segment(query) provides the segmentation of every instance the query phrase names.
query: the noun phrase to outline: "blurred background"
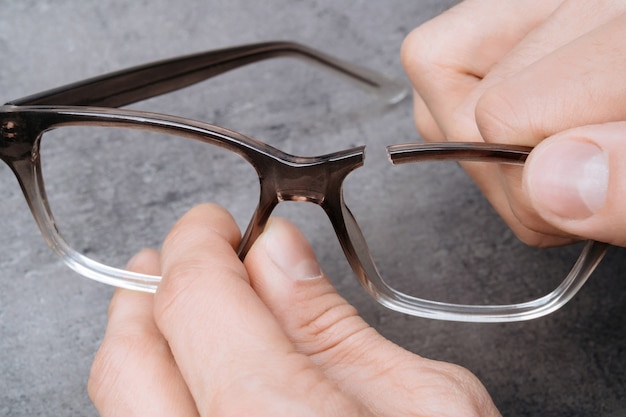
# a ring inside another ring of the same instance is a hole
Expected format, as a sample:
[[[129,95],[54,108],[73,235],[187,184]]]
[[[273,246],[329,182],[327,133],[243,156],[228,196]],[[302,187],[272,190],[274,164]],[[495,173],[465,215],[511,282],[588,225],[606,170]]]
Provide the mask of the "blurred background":
[[[483,289],[529,277],[536,281],[560,279],[576,249],[550,256],[543,252],[528,254],[502,225],[490,226],[495,216],[463,173],[453,168],[399,175],[386,171],[384,145],[421,140],[413,127],[411,99],[388,108],[330,75],[292,60],[282,59],[250,66],[184,90],[131,106],[140,109],[173,114],[214,123],[255,137],[292,154],[315,155],[367,144],[366,166],[346,182],[346,199],[381,259],[389,276],[406,268],[407,260],[421,268],[416,272],[454,294],[464,291],[454,279],[460,275],[480,277]],[[457,2],[452,0],[364,1],[268,0],[264,2],[180,0],[135,1],[3,0],[0,6],[0,101],[4,102],[103,73],[174,56],[272,39],[297,41],[403,81],[404,77],[399,58],[400,44],[409,31]],[[562,309],[542,319],[512,324],[476,324],[441,322],[406,316],[380,307],[360,286],[346,262],[325,214],[313,205],[289,203],[276,212],[298,223],[311,241],[323,267],[343,295],[356,306],[366,320],[389,339],[422,356],[459,364],[478,374],[504,416],[566,415],[571,416],[623,416],[626,408],[625,391],[626,258],[623,249],[613,248],[580,293]],[[85,389],[91,364],[104,332],[111,288],[85,279],[68,269],[44,244],[11,171],[3,163],[0,169],[2,196],[0,200],[0,260],[0,416],[96,416]],[[79,236],[82,228],[111,253],[134,238],[133,223],[99,231],[91,228],[97,212],[76,216]],[[192,196],[196,185],[204,184],[208,174],[195,170],[183,156],[171,156],[165,145],[142,157],[150,162],[160,157],[173,164],[173,174]],[[68,145],[67,152],[50,157],[62,167],[89,170],[104,149]],[[112,170],[120,174],[115,183],[122,186],[141,164],[135,155],[132,160],[114,159]],[[244,227],[249,204],[257,198],[241,190],[230,208]],[[407,223],[427,226],[408,235],[425,246],[407,248],[397,237]],[[115,186],[122,201],[133,201],[135,191]],[[168,213],[173,220],[188,208],[181,203]],[[64,194],[58,201],[59,207],[74,207]],[[171,224],[162,220],[156,243]],[[98,196],[95,188],[84,197]],[[471,236],[483,239],[470,243]]]

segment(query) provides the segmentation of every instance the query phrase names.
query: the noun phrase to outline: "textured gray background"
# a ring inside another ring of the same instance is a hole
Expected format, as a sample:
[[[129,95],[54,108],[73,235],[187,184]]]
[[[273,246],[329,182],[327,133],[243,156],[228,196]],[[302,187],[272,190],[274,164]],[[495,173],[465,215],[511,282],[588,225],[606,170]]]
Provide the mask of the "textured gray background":
[[[296,40],[396,77],[403,77],[398,55],[402,39],[414,27],[456,2],[431,0],[373,2],[363,1],[268,0],[263,2],[237,0],[219,1],[57,1],[3,0],[0,4],[0,101],[6,101],[97,74],[166,57],[227,46],[273,39]],[[625,416],[626,405],[624,384],[626,335],[625,271],[624,250],[614,248],[581,293],[563,309],[543,319],[517,324],[482,325],[439,322],[408,317],[385,310],[370,299],[353,279],[328,226],[318,211],[305,207],[283,213],[299,223],[311,238],[325,270],[334,278],[343,294],[358,307],[365,318],[386,336],[418,354],[467,366],[481,378],[505,416]],[[96,416],[85,389],[91,361],[104,332],[110,288],[82,279],[57,260],[41,239],[11,172],[4,166],[0,167],[3,194],[0,203],[0,331],[0,416]],[[293,153],[312,154],[344,148],[374,139],[380,144],[418,140],[412,124],[410,100],[380,117],[364,117],[348,126],[340,117],[329,118],[327,123],[314,122],[307,128],[308,109],[326,105],[323,93],[316,99],[315,87],[305,88],[283,75],[281,88],[255,91],[256,78],[245,74],[213,85],[210,96],[184,92],[154,103],[154,109],[221,123],[271,142]],[[480,258],[464,267],[470,274],[494,265],[515,262],[516,252],[505,251],[489,264]],[[252,96],[256,96],[245,112],[229,111],[227,104]],[[445,183],[449,195],[456,196],[464,186]],[[454,224],[455,229],[469,228],[471,217]],[[386,218],[386,207],[371,207],[375,215]],[[309,139],[293,143],[304,131]],[[438,265],[436,273],[446,273],[446,265]],[[461,206],[475,197],[463,195]],[[538,266],[549,268],[547,259]],[[284,110],[296,112],[283,117]],[[411,204],[410,195],[403,204]]]

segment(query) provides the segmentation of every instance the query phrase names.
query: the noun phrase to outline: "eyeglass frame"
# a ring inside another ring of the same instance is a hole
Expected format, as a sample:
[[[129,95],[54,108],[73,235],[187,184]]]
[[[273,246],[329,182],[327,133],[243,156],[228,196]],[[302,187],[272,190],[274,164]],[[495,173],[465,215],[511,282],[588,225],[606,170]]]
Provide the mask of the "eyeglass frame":
[[[534,319],[551,313],[569,301],[585,283],[606,252],[608,244],[589,240],[575,264],[562,283],[550,293],[538,299],[516,304],[500,305],[465,305],[433,301],[407,295],[391,288],[378,272],[357,222],[343,199],[342,184],[349,173],[363,165],[365,146],[360,146],[324,155],[303,157],[289,154],[251,137],[216,125],[174,116],[118,108],[191,85],[239,67],[270,58],[288,56],[312,62],[343,76],[392,105],[400,101],[408,94],[403,84],[372,71],[293,42],[267,42],[200,53],[147,64],[107,74],[9,102],[0,108],[0,157],[11,169],[16,177],[35,220],[47,244],[71,269],[88,278],[114,286],[149,292],[155,292],[161,277],[132,272],[99,263],[76,251],[67,244],[57,228],[47,200],[40,163],[39,142],[45,131],[67,125],[124,127],[172,134],[215,145],[238,154],[253,166],[259,176],[260,194],[258,205],[242,238],[238,253],[242,260],[262,231],[274,208],[282,201],[306,201],[321,205],[329,218],[346,257],[360,283],[373,298],[386,307],[405,314],[433,319],[472,322],[508,322]],[[472,161],[523,165],[532,148],[500,144],[454,142],[434,143],[419,142],[386,146],[392,164],[435,160]]]

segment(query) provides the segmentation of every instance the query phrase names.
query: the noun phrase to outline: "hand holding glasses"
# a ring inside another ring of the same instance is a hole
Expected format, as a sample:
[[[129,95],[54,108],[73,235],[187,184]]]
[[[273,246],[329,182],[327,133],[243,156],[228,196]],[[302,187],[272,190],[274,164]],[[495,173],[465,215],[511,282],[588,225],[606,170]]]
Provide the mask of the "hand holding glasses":
[[[305,201],[317,204],[327,213],[348,261],[362,285],[380,304],[407,314],[436,319],[485,322],[514,321],[536,318],[558,309],[576,294],[604,255],[607,244],[588,242],[570,272],[559,286],[543,296],[509,304],[472,305],[429,300],[403,289],[394,288],[389,277],[382,276],[370,253],[365,237],[345,201],[342,188],[349,174],[364,164],[364,146],[318,156],[294,156],[246,135],[214,125],[178,117],[118,108],[181,88],[248,64],[274,57],[291,56],[315,63],[347,78],[390,104],[400,101],[407,92],[402,85],[368,70],[294,43],[274,42],[226,49],[177,58],[120,71],[13,101],[0,108],[0,156],[15,173],[36,221],[47,243],[70,267],[83,276],[115,286],[145,291],[155,291],[161,277],[133,273],[110,264],[96,255],[97,241],[65,232],[67,223],[98,209],[105,214],[89,216],[89,222],[104,231],[121,221],[142,222],[151,220],[147,207],[175,205],[179,195],[195,193],[183,189],[184,166],[175,158],[181,141],[199,144],[192,157],[207,161],[210,176],[217,176],[221,166],[239,167],[247,173],[229,179],[237,185],[219,184],[216,192],[234,192],[238,198],[249,201],[252,197],[238,188],[244,183],[256,184],[257,203],[238,250],[242,259],[261,232],[275,207],[283,201]],[[472,161],[522,165],[531,148],[483,143],[409,143],[387,146],[388,156],[393,164],[414,164],[429,160]],[[142,190],[163,187],[168,190],[158,198],[142,200],[143,193],[137,195],[138,206],[125,213],[118,206],[116,186],[136,183]],[[107,146],[115,155],[133,154],[137,165],[117,183],[107,183],[107,175],[123,167],[109,168],[99,162],[99,152]],[[141,164],[145,150],[167,142],[168,158],[180,168],[165,176],[157,175],[172,164]],[[59,166],[47,166],[46,153],[62,153],[64,147],[78,147],[86,159]],[[91,187],[91,178],[104,184],[95,198],[85,198]],[[209,160],[202,151],[209,148],[219,154]],[[63,202],[67,193],[76,193],[74,203]],[[65,170],[70,164],[78,166],[74,173]]]

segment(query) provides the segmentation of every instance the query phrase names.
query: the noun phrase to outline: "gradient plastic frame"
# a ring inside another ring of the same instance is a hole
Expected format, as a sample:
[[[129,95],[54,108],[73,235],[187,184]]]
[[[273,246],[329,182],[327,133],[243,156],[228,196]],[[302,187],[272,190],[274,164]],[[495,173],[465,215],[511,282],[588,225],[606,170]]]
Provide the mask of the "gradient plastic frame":
[[[10,102],[0,108],[0,157],[15,173],[33,215],[48,245],[74,270],[85,277],[111,285],[142,291],[155,291],[161,277],[140,274],[110,267],[94,261],[70,248],[58,231],[47,201],[38,152],[40,139],[44,131],[66,125],[89,125],[122,127],[168,133],[222,147],[240,155],[257,170],[260,180],[260,200],[242,240],[239,252],[242,259],[261,232],[274,208],[282,201],[307,201],[320,205],[328,215],[347,259],[363,287],[379,302],[389,308],[406,314],[436,319],[483,322],[519,321],[539,317],[558,309],[576,294],[605,254],[607,244],[588,242],[575,265],[560,286],[544,297],[520,304],[479,306],[442,303],[408,296],[389,287],[376,269],[356,220],[343,200],[342,183],[349,173],[364,163],[364,146],[320,156],[308,157],[290,155],[250,137],[215,125],[172,116],[116,108],[191,85],[230,70],[268,58],[287,56],[305,59],[346,77],[360,87],[370,91],[379,98],[393,104],[403,99],[407,92],[404,84],[301,45],[288,42],[270,42],[224,49],[181,57],[132,68],[69,85]],[[411,143],[388,146],[388,153],[392,163],[414,163],[425,160],[443,159],[458,161],[466,160],[513,164],[523,164],[531,148],[479,143]]]

